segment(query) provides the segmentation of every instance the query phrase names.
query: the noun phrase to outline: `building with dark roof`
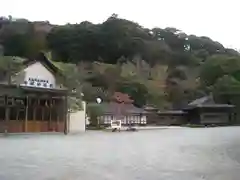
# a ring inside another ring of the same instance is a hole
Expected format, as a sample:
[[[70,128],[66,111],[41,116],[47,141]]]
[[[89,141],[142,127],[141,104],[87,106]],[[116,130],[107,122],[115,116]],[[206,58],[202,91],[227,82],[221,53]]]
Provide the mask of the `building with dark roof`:
[[[186,114],[187,122],[193,124],[230,124],[233,120],[233,111],[234,105],[228,104],[220,104],[215,102],[212,95],[208,96],[207,96],[194,100],[193,102],[189,103],[187,107],[183,108],[184,112],[188,113]]]
[[[147,123],[146,116],[147,111],[143,110],[145,109],[139,108],[137,107],[132,104],[127,104],[121,103],[112,102],[108,103],[104,103],[100,104],[101,110],[101,115],[99,118],[99,123],[102,124],[106,125],[110,125],[112,120],[120,120],[122,121],[122,125],[135,124],[144,125]]]
[[[215,102],[213,98],[213,96],[209,95],[195,100],[191,102],[185,107],[181,109],[177,110],[168,110],[160,111],[156,108],[152,107],[146,107],[145,109],[148,113],[146,114],[147,120],[147,124],[156,125],[172,125],[195,124],[228,124],[232,123],[234,119],[233,112],[234,106],[230,104],[220,104]]]
[[[158,118],[157,124],[160,125],[179,125],[186,124],[187,122],[187,121],[186,117],[187,113],[181,110],[169,110],[167,111],[159,111],[157,112]]]
[[[212,96],[206,96],[195,100],[190,103],[185,107],[179,110],[170,110],[160,111],[156,108],[151,106],[147,106],[143,108],[136,107],[132,104],[124,104],[112,102],[108,103],[103,103],[100,105],[102,110],[102,114],[99,118],[99,123],[101,124],[110,125],[112,120],[122,120],[123,125],[133,124],[146,125],[164,125],[162,126],[171,125],[196,124],[216,124],[220,125],[221,124],[225,125],[230,124],[233,120],[234,116],[233,115],[233,110],[234,106],[230,104],[220,104],[215,102]]]

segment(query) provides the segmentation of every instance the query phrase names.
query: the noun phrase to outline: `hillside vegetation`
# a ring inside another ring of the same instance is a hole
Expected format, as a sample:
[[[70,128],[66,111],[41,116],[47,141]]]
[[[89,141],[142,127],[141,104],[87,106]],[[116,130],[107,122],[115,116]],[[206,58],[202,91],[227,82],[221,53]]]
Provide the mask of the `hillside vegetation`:
[[[39,51],[43,51],[65,74],[68,79],[66,85],[71,89],[75,89],[78,93],[83,92],[85,100],[94,102],[96,97],[102,97],[103,101],[108,101],[112,94],[117,91],[128,93],[134,101],[137,106],[141,106],[149,104],[162,108],[180,108],[185,105],[190,101],[196,98],[212,92],[218,101],[237,104],[236,98],[240,88],[240,60],[239,53],[235,50],[226,48],[218,42],[204,36],[189,35],[175,28],[170,27],[166,28],[158,28],[149,29],[129,20],[121,19],[115,13],[101,24],[96,24],[86,21],[76,24],[68,24],[60,26],[52,25],[47,22],[30,22],[24,19],[12,19],[12,17],[4,17],[0,18],[0,50],[3,60],[5,56],[31,58],[35,56]]]

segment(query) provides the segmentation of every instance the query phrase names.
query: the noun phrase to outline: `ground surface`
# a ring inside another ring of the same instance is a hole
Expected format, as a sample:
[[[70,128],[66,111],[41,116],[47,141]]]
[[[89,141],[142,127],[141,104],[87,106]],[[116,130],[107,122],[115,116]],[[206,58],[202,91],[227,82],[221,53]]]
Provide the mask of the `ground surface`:
[[[198,180],[202,179],[213,180],[239,180],[240,174],[240,127],[226,127],[224,128],[209,128],[201,129],[195,128],[191,129],[189,128],[154,130],[148,130],[136,132],[88,132],[84,134],[64,136],[65,135],[37,135],[11,136],[6,138],[0,137],[0,180],[137,180]]]

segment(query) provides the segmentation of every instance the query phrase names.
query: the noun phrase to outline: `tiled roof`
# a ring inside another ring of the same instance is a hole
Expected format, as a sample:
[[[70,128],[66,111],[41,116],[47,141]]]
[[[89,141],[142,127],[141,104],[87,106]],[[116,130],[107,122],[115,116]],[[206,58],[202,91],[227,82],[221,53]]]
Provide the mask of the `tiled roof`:
[[[168,111],[159,111],[156,113],[164,115],[166,114],[177,115],[179,115],[187,113],[181,110],[170,110]]]
[[[119,112],[122,114],[142,114],[147,113],[144,109],[140,108],[137,107],[132,104],[120,104],[113,102],[109,102],[111,103],[104,103],[100,104],[100,106],[104,114],[119,114]]]
[[[188,104],[187,108],[203,107],[209,107],[207,108],[214,107],[230,107],[228,108],[234,107],[234,105],[226,104],[220,104],[215,102],[212,95],[208,96],[205,96],[201,98],[195,100]]]
[[[206,104],[215,104],[214,100],[213,100],[212,96],[204,96],[204,97],[197,99],[188,104],[188,106],[196,106]]]

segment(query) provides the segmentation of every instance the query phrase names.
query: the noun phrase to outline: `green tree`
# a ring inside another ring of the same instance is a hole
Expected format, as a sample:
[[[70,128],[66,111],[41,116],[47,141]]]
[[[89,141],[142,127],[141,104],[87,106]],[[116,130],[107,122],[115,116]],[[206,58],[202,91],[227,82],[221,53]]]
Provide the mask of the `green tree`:
[[[221,103],[225,103],[235,105],[234,111],[236,115],[236,120],[238,121],[234,122],[240,124],[240,92],[240,82],[230,75],[224,75],[224,76],[218,79],[215,84],[211,88],[215,98],[217,102]]]
[[[62,72],[62,73],[64,76],[64,83],[65,87],[67,87],[70,93],[68,101],[71,110],[77,110],[82,108],[82,99],[84,95],[83,92],[82,87],[87,74],[85,70],[73,64],[59,63],[54,62]]]
[[[183,52],[185,49],[185,45],[187,44],[187,40],[186,39],[187,35],[183,35],[183,33],[179,30],[175,28],[167,28],[163,29],[159,28],[154,28],[152,31],[154,36],[157,40],[164,41],[171,49],[175,51],[179,51]]]
[[[240,82],[230,75],[224,75],[223,77],[219,78],[216,82],[212,87],[212,89],[215,94],[220,94],[218,95],[225,94],[238,94],[240,91]]]
[[[210,86],[214,84],[217,80],[225,75],[232,75],[239,71],[240,67],[240,57],[231,56],[221,55],[217,55],[209,58],[202,66],[200,74],[201,80],[203,85],[206,86]]]
[[[124,82],[119,82],[118,87],[117,86],[116,91],[121,92],[127,94],[131,97],[132,100],[134,100],[134,105],[139,106],[137,107],[141,107],[145,105],[146,105],[147,100],[149,93],[148,95],[148,90],[146,86],[143,84],[136,82],[126,81],[122,81]]]
[[[89,120],[90,122],[90,126],[97,127],[99,126],[99,122],[98,117],[102,115],[103,111],[101,107],[101,105],[97,104],[89,104],[87,107],[87,113],[90,118]]]
[[[23,67],[23,63],[24,59],[18,57],[4,56],[0,56],[0,69],[1,77],[0,75],[1,80],[6,80],[8,83],[9,84],[13,83],[14,78],[17,72],[18,73]]]
[[[4,54],[8,56],[32,57],[33,57],[39,53],[39,51],[46,50],[46,32],[41,31],[37,31],[36,27],[37,27],[34,22],[30,22],[26,20],[22,19],[18,19],[13,21],[9,19],[2,21],[0,21],[0,42],[4,47]]]

